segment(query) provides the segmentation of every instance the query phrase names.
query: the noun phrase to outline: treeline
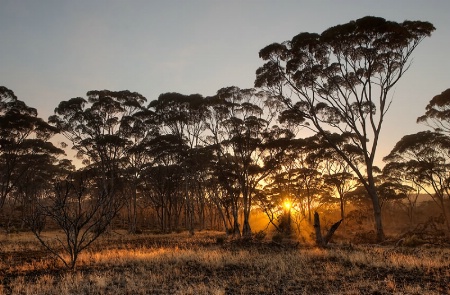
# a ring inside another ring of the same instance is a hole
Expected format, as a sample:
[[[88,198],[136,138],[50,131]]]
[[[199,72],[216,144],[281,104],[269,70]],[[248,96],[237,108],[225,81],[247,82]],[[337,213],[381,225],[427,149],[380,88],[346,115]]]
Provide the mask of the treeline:
[[[28,106],[5,87],[0,87],[0,200],[1,226],[7,230],[12,224],[30,228],[45,245],[41,232],[50,223],[64,230],[69,238],[68,252],[76,255],[109,227],[123,225],[132,233],[139,231],[146,221],[156,225],[161,232],[170,232],[181,229],[221,228],[228,233],[250,237],[252,233],[250,216],[253,209],[261,210],[276,229],[284,231],[286,210],[297,218],[312,223],[315,209],[333,206],[339,207],[340,217],[345,220],[349,204],[355,208],[371,206],[377,237],[381,241],[384,237],[381,213],[383,204],[394,201],[406,206],[412,222],[419,193],[427,193],[435,200],[450,232],[449,216],[449,143],[448,132],[450,96],[448,90],[432,100],[420,121],[434,124],[435,130],[403,137],[386,158],[387,164],[382,171],[373,165],[383,120],[390,104],[388,93],[408,68],[408,59],[418,44],[435,29],[427,22],[388,22],[381,18],[367,17],[325,30],[322,34],[302,33],[287,42],[272,44],[261,50],[260,56],[267,63],[257,70],[255,88],[243,89],[234,86],[220,89],[214,96],[207,97],[197,94],[164,93],[151,102],[137,92],[100,90],[90,91],[84,97],[76,97],[60,103],[48,121],[39,118],[36,109]],[[62,134],[77,153],[76,166],[52,140],[56,134]]]

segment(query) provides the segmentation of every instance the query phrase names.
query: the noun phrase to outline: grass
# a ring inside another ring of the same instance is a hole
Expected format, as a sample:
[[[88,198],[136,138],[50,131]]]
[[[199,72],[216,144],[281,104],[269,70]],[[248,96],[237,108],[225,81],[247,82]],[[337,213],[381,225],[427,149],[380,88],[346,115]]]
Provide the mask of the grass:
[[[201,232],[192,237],[185,233],[166,235],[154,235],[148,234],[129,236],[124,233],[113,233],[98,240],[93,247],[81,255],[77,269],[73,271],[64,270],[61,265],[40,248],[31,235],[23,233],[0,240],[1,250],[0,275],[1,281],[0,294],[221,294],[450,294],[450,248],[416,248],[385,246],[335,245],[329,249],[318,249],[311,246],[292,243],[274,244],[268,239],[261,242],[244,242],[237,240],[227,240],[221,244],[217,242],[224,234],[213,232]]]

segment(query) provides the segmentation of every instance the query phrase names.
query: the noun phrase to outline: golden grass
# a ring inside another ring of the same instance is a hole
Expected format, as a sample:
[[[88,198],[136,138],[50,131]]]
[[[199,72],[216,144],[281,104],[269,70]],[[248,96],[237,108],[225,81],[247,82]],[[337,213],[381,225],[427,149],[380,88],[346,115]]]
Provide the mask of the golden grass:
[[[0,275],[2,279],[0,294],[214,294],[450,294],[450,249],[401,248],[370,246],[336,246],[330,249],[323,249],[274,245],[269,242],[244,244],[237,241],[228,241],[222,245],[215,242],[220,233],[200,233],[191,238],[188,234],[130,236],[113,234],[100,239],[90,250],[81,254],[77,270],[73,272],[62,270],[60,265],[46,255],[24,259],[25,246],[16,245],[20,251],[15,252],[10,247],[7,253],[24,258],[23,263],[0,263]],[[17,240],[29,245],[25,236]]]

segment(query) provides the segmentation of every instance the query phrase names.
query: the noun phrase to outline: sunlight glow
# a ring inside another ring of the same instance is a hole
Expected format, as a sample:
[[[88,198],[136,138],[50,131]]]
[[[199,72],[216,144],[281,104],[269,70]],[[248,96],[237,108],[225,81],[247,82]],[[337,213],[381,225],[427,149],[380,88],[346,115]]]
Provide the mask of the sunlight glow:
[[[283,206],[286,210],[290,210],[292,206],[292,202],[289,200],[285,200],[283,204]]]

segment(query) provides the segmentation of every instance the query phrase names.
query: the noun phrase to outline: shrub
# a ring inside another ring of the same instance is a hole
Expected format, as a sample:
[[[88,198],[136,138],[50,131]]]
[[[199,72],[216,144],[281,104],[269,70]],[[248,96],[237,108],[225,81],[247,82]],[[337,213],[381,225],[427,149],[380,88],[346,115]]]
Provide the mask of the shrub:
[[[218,236],[220,237],[216,237],[216,243],[219,244],[224,244],[225,240],[226,242],[226,237],[224,236]]]
[[[282,243],[283,239],[284,239],[284,235],[281,233],[277,233],[272,237],[272,241],[276,243]]]
[[[259,231],[254,234],[254,239],[258,241],[260,241],[264,240],[264,239],[266,236],[266,232],[262,230]]]

